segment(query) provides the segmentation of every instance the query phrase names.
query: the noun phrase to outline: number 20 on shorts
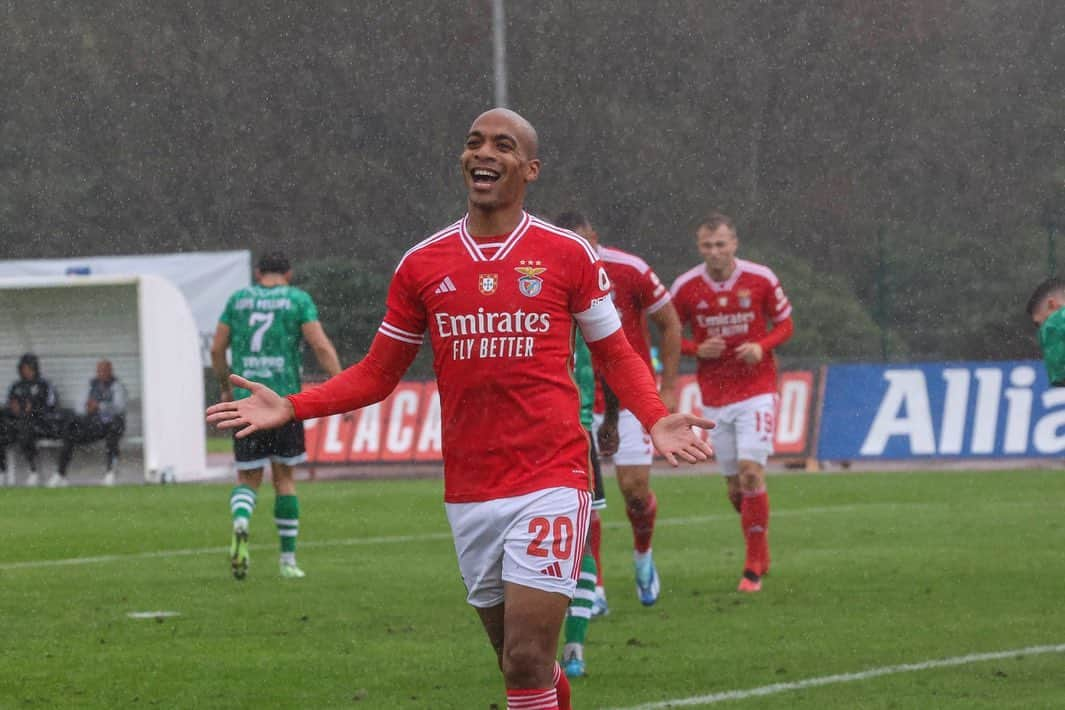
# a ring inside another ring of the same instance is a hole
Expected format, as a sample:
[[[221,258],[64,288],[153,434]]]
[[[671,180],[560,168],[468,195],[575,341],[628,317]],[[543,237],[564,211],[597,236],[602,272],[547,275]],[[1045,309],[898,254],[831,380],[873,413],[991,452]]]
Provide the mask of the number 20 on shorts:
[[[565,516],[560,516],[551,521],[544,517],[537,517],[530,520],[528,531],[535,536],[528,546],[527,554],[532,557],[545,558],[550,555],[549,551],[543,546],[548,537],[551,537],[550,546],[555,558],[561,560],[569,559],[573,551],[574,539],[574,525],[571,519]]]

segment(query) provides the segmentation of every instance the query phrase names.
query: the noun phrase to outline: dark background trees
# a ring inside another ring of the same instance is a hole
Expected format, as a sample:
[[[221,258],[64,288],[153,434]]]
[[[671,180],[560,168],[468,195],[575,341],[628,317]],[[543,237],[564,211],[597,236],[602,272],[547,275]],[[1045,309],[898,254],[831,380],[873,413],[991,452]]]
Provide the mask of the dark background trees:
[[[693,264],[692,225],[711,207],[731,212],[738,220],[743,253],[775,267],[796,303],[797,337],[784,353],[793,358],[881,358],[932,358],[1031,357],[1034,348],[1022,312],[1027,293],[1048,272],[1046,207],[1062,200],[1065,163],[1065,5],[1045,0],[755,2],[546,0],[507,3],[511,103],[540,129],[546,168],[529,206],[543,217],[576,207],[590,214],[607,242],[639,252],[668,280]],[[288,250],[311,282],[337,282],[322,316],[351,359],[366,344],[382,308],[387,273],[408,245],[462,214],[456,157],[470,119],[492,103],[491,21],[488,1],[355,3],[332,0],[251,4],[231,0],[143,3],[121,0],[75,3],[3,3],[0,65],[0,243],[3,259],[234,248]]]

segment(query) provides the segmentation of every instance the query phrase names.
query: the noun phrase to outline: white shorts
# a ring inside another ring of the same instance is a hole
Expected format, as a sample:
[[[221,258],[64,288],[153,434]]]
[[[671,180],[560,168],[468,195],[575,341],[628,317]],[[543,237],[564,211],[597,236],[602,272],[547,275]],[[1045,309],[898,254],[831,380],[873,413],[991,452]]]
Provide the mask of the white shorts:
[[[497,606],[504,601],[504,581],[540,590],[558,593],[572,598],[580,571],[580,563],[586,540],[590,514],[590,493],[560,486],[519,496],[474,503],[446,503],[445,508],[452,531],[460,570],[467,592],[467,603],[479,608]]]
[[[617,466],[649,466],[653,463],[654,449],[650,436],[639,421],[631,411],[624,409],[620,409],[618,419],[619,448],[612,458],[613,463]],[[593,415],[593,436],[597,436],[598,430],[604,420],[604,415],[598,413]]]
[[[764,394],[721,407],[703,407],[704,416],[714,421],[717,426],[709,432],[715,456],[725,477],[737,475],[739,460],[753,461],[764,467],[773,451],[774,421],[776,394]]]

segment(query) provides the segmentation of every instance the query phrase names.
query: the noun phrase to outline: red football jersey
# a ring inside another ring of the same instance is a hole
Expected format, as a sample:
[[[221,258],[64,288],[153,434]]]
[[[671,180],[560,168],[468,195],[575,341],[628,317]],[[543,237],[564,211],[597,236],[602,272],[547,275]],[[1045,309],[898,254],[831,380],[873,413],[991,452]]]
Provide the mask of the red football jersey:
[[[491,238],[474,238],[466,231],[466,218],[413,247],[400,261],[391,285],[380,332],[407,343],[420,343],[427,328],[430,335],[442,411],[446,502],[472,502],[515,496],[550,487],[589,489],[589,452],[587,434],[581,425],[579,394],[572,372],[575,319],[579,319],[586,338],[591,342],[616,332],[620,324],[609,303],[610,282],[604,267],[586,240],[526,214],[512,234]]]
[[[612,286],[611,297],[620,319],[625,335],[633,348],[654,374],[646,316],[664,307],[671,299],[670,293],[648,264],[639,257],[620,250],[599,245],[597,252],[605,267]],[[601,384],[597,378],[594,408],[596,412],[602,412],[604,407]]]
[[[662,308],[671,300],[670,293],[650,267],[643,259],[620,250],[599,245],[597,250],[612,284],[611,297],[620,317],[623,329],[631,345],[651,369],[652,363],[647,330],[646,316]]]
[[[777,388],[775,357],[770,349],[756,365],[747,365],[734,355],[738,344],[762,340],[769,332],[768,322],[780,323],[790,318],[791,306],[776,276],[768,267],[737,258],[735,270],[726,282],[712,282],[704,263],[678,276],[671,289],[674,305],[683,324],[690,324],[693,340],[697,344],[712,336],[722,336],[726,342],[726,349],[718,359],[698,359],[697,377],[704,405],[717,407],[741,401],[760,394],[775,393]]]

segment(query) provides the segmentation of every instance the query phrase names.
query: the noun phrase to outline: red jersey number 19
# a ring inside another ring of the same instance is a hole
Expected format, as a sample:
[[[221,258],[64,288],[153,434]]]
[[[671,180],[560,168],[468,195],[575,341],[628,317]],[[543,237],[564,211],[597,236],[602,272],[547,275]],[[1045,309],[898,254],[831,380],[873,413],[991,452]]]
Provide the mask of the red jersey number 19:
[[[755,418],[756,426],[755,428],[757,432],[771,435],[773,433],[774,417],[772,412],[755,411]]]

